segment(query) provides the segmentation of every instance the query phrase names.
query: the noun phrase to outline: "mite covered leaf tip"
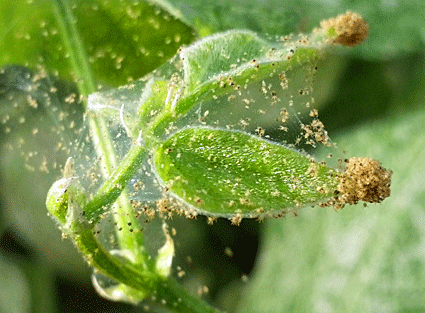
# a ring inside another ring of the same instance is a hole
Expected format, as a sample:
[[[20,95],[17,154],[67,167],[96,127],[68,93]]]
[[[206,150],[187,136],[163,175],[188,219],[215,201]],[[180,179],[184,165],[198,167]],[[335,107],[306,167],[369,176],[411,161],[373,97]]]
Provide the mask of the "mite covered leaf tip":
[[[364,157],[362,158],[349,158],[344,174],[338,187],[338,191],[340,194],[339,199],[342,203],[351,204],[355,204],[360,200],[365,202],[374,203],[380,203],[386,198],[390,196],[390,189],[392,172],[382,167],[379,161],[369,158]]]
[[[361,43],[366,39],[369,29],[368,25],[359,14],[348,11],[346,13],[330,19],[322,21],[320,25],[322,29],[327,29],[329,33],[333,35],[334,42],[348,47],[351,47]]]

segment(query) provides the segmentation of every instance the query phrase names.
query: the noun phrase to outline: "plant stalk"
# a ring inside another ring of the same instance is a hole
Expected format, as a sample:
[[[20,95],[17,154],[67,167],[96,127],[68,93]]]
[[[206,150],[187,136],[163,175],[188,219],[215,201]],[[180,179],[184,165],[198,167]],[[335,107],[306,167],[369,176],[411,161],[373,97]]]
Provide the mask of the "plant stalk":
[[[96,92],[96,84],[94,76],[91,69],[83,42],[76,25],[77,20],[73,14],[71,4],[69,0],[51,0],[51,2],[56,20],[60,28],[63,40],[69,54],[71,64],[75,72],[77,84],[80,94],[86,96],[92,93]],[[147,253],[144,249],[143,235],[138,222],[134,219],[133,209],[124,193],[118,203],[114,206],[116,212],[115,216],[118,228],[123,226],[129,222],[133,224],[134,233],[121,232],[117,232],[118,240],[121,248],[133,251],[135,258],[140,261],[149,259]],[[101,117],[89,115],[89,125],[96,152],[98,156],[103,162],[103,175],[105,179],[110,181],[110,177],[115,177],[113,170],[116,166],[117,162],[112,139],[109,135],[108,128],[104,121]],[[122,192],[125,183],[122,179],[114,182],[120,184],[121,190],[117,193],[116,188],[112,188],[112,192],[116,194],[114,202]],[[92,204],[99,204],[99,210],[105,205],[104,202],[98,203],[99,196]],[[90,206],[87,213],[94,213]],[[129,177],[124,175],[124,179]]]
[[[149,295],[151,301],[160,305],[168,308],[174,312],[183,313],[220,313],[221,311],[209,305],[201,299],[193,296],[186,291],[180,284],[171,277],[166,278],[155,272],[151,271],[146,271],[121,260],[114,257],[100,245],[92,229],[82,222],[81,219],[75,219],[71,226],[73,239],[80,251],[84,253],[89,263],[97,269],[101,273],[119,282]]]

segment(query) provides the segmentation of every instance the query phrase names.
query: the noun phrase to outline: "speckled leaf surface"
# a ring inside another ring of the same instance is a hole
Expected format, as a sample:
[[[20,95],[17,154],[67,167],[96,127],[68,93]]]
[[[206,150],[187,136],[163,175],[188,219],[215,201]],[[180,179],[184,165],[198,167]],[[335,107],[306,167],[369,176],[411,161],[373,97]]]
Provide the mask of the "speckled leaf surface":
[[[335,171],[315,162],[309,157],[296,151],[260,138],[237,132],[197,128],[191,128],[181,131],[169,138],[155,153],[155,163],[158,174],[174,193],[187,202],[208,214],[224,216],[239,213],[249,216],[258,216],[264,213],[277,212],[290,212],[301,206],[326,200],[333,196],[338,183],[337,175]]]

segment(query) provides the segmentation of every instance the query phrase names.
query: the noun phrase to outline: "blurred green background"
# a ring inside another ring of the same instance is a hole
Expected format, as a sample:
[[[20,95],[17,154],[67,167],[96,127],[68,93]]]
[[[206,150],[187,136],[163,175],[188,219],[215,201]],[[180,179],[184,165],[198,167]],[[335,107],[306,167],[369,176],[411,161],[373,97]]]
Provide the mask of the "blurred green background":
[[[393,170],[392,196],[379,205],[349,206],[338,212],[317,207],[301,209],[297,218],[266,221],[261,224],[247,219],[238,228],[221,219],[213,226],[208,226],[204,217],[189,221],[177,218],[170,222],[177,230],[175,263],[189,273],[181,281],[194,293],[205,284],[209,289],[206,300],[230,312],[278,312],[295,311],[332,312],[425,312],[425,137],[422,132],[425,121],[425,56],[424,52],[425,22],[422,15],[425,5],[422,1],[397,2],[389,1],[298,1],[284,4],[276,0],[252,1],[213,1],[175,0],[153,6],[141,1],[23,1],[2,0],[0,7],[0,207],[0,312],[140,312],[142,308],[107,301],[96,295],[90,281],[91,271],[68,239],[62,241],[60,231],[47,215],[44,203],[48,187],[61,175],[60,168],[67,156],[67,150],[57,146],[58,142],[72,142],[78,135],[74,131],[81,122],[82,109],[75,83],[78,78],[72,67],[56,12],[69,8],[77,18],[76,25],[97,82],[103,88],[116,87],[150,72],[173,55],[182,44],[188,44],[200,36],[232,28],[247,28],[266,36],[311,31],[322,20],[351,10],[360,13],[370,25],[370,36],[364,44],[351,50],[335,49],[319,67],[315,90],[320,116],[331,137],[348,156],[367,156],[380,160],[385,167]],[[65,101],[70,95],[77,100],[70,105]],[[46,103],[62,109],[55,112]]]

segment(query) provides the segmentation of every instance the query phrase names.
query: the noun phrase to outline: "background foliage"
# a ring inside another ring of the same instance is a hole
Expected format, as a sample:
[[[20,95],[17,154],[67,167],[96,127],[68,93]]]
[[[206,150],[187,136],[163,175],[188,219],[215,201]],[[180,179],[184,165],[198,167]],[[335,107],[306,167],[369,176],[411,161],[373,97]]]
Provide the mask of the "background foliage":
[[[210,291],[207,297],[219,307],[232,311],[237,305],[240,312],[323,311],[423,311],[425,286],[425,203],[424,178],[425,138],[421,131],[425,121],[423,106],[425,94],[424,22],[420,15],[424,8],[423,2],[355,1],[329,2],[305,1],[284,5],[279,1],[175,1],[155,7],[132,1],[103,1],[72,1],[72,7],[78,18],[77,27],[83,38],[84,53],[93,59],[92,68],[98,84],[108,87],[117,86],[151,71],[173,55],[181,44],[188,44],[196,37],[231,28],[247,28],[265,35],[285,35],[291,32],[308,32],[322,20],[350,10],[360,13],[370,25],[370,36],[362,46],[349,51],[335,50],[320,67],[315,93],[320,102],[320,116],[332,138],[348,156],[367,156],[375,158],[394,171],[392,196],[381,205],[351,206],[337,213],[329,209],[303,208],[297,218],[266,221],[263,225],[246,219],[238,228],[226,220],[220,220],[213,226],[208,226],[203,217],[193,221],[174,219],[171,224],[179,231],[177,264],[185,264],[190,273],[182,283],[196,293],[199,286],[208,285]],[[28,151],[47,151],[53,157],[67,157],[51,147],[57,138],[50,130],[53,117],[41,107],[36,110],[20,111],[23,105],[11,106],[10,96],[26,98],[28,94],[22,82],[29,70],[19,66],[25,66],[34,71],[41,66],[53,75],[43,82],[46,87],[68,88],[64,96],[75,91],[75,74],[66,53],[66,45],[60,39],[61,25],[54,15],[62,1],[2,1],[0,8],[0,66],[11,69],[0,72],[0,122],[8,115],[11,119],[0,126],[1,173],[0,178],[1,205],[0,242],[0,312],[89,312],[136,311],[140,309],[103,300],[91,292],[90,271],[69,241],[60,241],[60,233],[47,215],[43,201],[51,183],[61,172],[50,167],[49,174],[27,171],[24,165]],[[50,136],[34,137],[30,132],[35,127]],[[161,8],[171,8],[178,20]],[[251,274],[246,284],[240,277],[244,274]],[[41,102],[44,96],[31,94]],[[60,104],[63,98],[49,98]],[[25,145],[19,145],[19,138],[25,138]],[[191,255],[192,262],[187,264],[185,257]],[[74,113],[82,112],[76,104]]]

